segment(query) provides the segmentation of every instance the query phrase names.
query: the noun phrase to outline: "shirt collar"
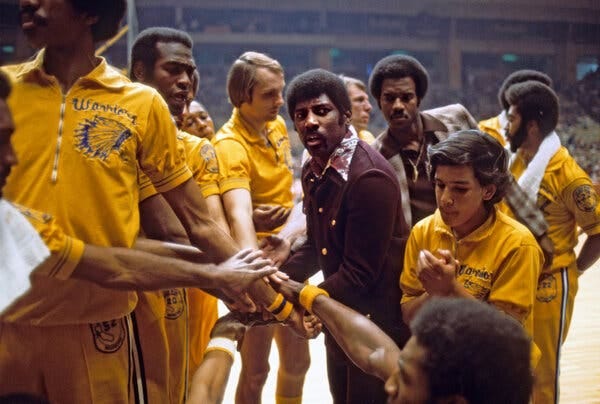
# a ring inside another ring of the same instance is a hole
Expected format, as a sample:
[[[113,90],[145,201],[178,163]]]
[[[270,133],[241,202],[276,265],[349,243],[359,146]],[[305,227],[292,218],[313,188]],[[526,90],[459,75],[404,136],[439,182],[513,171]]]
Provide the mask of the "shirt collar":
[[[252,129],[248,122],[244,119],[240,112],[238,108],[234,108],[232,114],[231,121],[237,132],[250,144],[256,143],[260,143],[264,144],[266,139],[261,135]],[[267,140],[273,129],[277,118],[273,121],[267,122],[266,126],[267,134]]]
[[[491,213],[482,225],[481,225],[465,237],[459,240],[462,242],[478,242],[488,238],[492,233],[495,222],[496,222],[497,208],[494,207]],[[449,235],[453,238],[455,238],[453,231],[442,219],[439,209],[436,209],[435,214],[435,231],[441,233],[445,233]]]
[[[440,132],[445,134],[449,131],[445,124],[438,119],[433,116],[426,113],[419,113],[423,126],[423,132],[427,137],[429,133],[436,138],[438,142],[444,139]]]
[[[444,139],[448,131],[447,127],[438,119],[426,113],[419,112],[419,117],[421,120],[423,128],[423,136],[424,134],[426,144],[434,144]],[[407,147],[400,148],[398,142],[389,132],[389,126],[377,138],[373,146],[380,151],[381,154],[388,159],[402,150]]]
[[[331,155],[324,169],[322,170],[311,157],[308,162],[312,174],[318,177],[322,177],[329,168],[333,169],[341,176],[344,181],[347,181],[350,167],[357,145],[359,141],[355,131],[349,130],[346,136],[334,150]]]
[[[100,57],[100,63],[90,72],[85,76],[80,79],[80,83],[91,82],[96,83],[108,89],[115,90],[121,90],[126,84],[130,82],[128,78],[115,68],[109,65],[103,57]],[[24,64],[16,76],[25,79],[23,80],[36,82],[41,85],[51,85],[55,80],[53,76],[47,74],[44,70],[43,65],[45,54],[45,49],[41,49],[33,60]]]

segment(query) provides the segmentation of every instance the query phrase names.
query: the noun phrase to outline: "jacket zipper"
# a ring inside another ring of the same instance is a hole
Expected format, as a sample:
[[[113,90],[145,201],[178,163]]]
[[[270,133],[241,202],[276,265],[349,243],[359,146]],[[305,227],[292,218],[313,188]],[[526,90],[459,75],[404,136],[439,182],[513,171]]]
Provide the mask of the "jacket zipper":
[[[60,155],[62,139],[64,122],[64,118],[66,106],[66,94],[62,93],[62,101],[60,109],[60,116],[58,128],[57,140],[56,145],[53,165],[52,169],[51,180],[55,184],[57,181],[58,171],[58,167]]]

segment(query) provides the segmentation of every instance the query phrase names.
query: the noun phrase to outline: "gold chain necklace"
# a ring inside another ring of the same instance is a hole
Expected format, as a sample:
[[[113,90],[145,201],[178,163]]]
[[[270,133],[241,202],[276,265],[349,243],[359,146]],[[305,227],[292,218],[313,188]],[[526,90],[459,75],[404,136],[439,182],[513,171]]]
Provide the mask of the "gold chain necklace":
[[[416,161],[414,162],[407,156],[408,161],[412,167],[413,171],[413,172],[412,180],[415,184],[418,179],[419,174],[418,170],[418,166],[420,162],[421,158],[423,154],[424,146],[425,143],[423,139],[419,147],[419,152]]]

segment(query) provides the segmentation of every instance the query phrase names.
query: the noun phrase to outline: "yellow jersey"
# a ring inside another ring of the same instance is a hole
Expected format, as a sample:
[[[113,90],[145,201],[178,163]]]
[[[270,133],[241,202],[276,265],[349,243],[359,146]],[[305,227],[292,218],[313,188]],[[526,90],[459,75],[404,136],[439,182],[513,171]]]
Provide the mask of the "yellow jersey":
[[[498,115],[494,117],[480,121],[478,125],[479,130],[483,131],[493,137],[500,142],[505,147],[507,143],[504,135],[505,129],[502,124]]]
[[[218,165],[214,148],[209,140],[205,138],[199,138],[181,130],[177,133],[178,145],[185,157],[186,163],[192,173],[192,175],[199,187],[204,198],[213,195],[219,195],[218,178]],[[140,202],[158,193],[149,178],[140,170],[139,174]]]
[[[424,249],[435,253],[439,249],[449,250],[460,263],[456,276],[458,282],[472,295],[479,300],[486,301],[502,310],[517,314],[525,329],[532,335],[533,331],[530,318],[537,288],[537,281],[543,262],[543,254],[535,239],[526,227],[495,208],[486,221],[478,228],[464,238],[457,240],[450,227],[445,224],[439,211],[417,223],[412,229],[406,246],[403,270],[400,279],[400,286],[403,292],[402,303],[412,300],[423,294],[425,290],[417,277],[417,264],[419,252]]]
[[[573,158],[565,147],[561,147],[557,153],[551,158],[542,179],[537,197],[537,205],[543,213],[549,227],[548,235],[554,246],[554,256],[551,268],[545,271],[556,272],[561,268],[570,266],[576,262],[576,254],[574,249],[578,241],[578,226],[589,235],[594,235],[600,233],[600,199],[589,177]],[[515,161],[510,168],[512,173],[517,179],[524,173],[526,166],[524,161],[518,153]]]
[[[138,164],[160,192],[168,191],[188,180],[191,174],[177,148],[176,131],[167,106],[158,92],[142,84],[132,83],[104,60],[85,76],[78,79],[65,94],[55,77],[46,74],[43,69],[44,50],[33,61],[3,68],[13,80],[13,89],[8,101],[17,128],[11,139],[20,163],[13,168],[4,190],[5,197],[14,202],[52,215],[65,234],[93,245],[131,247],[139,232],[138,189]],[[21,299],[18,314],[10,317],[16,321],[47,325],[93,323],[122,317],[132,311],[137,301],[135,292],[109,290],[89,282],[71,279],[62,281],[49,277],[36,282],[33,289]]]
[[[234,109],[231,118],[217,133],[212,142],[216,150],[219,167],[219,186],[221,194],[234,189],[247,189],[250,193],[254,208],[259,204],[279,205],[290,209],[293,205],[292,183],[293,179],[293,169],[290,144],[284,120],[280,115],[274,121],[267,123],[267,139],[251,130],[240,115],[238,110]],[[268,235],[257,233],[258,238]],[[276,233],[280,229],[275,229],[272,234]]]

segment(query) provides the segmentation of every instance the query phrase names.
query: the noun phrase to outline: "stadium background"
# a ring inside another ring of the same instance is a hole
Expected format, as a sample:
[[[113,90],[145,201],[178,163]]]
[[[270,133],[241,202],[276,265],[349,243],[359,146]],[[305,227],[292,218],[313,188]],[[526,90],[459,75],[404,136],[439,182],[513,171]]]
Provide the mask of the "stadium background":
[[[225,91],[226,72],[234,59],[248,49],[264,52],[279,60],[285,68],[288,81],[295,75],[310,68],[321,67],[367,81],[372,67],[380,58],[393,53],[409,54],[420,60],[428,70],[431,80],[430,88],[421,108],[433,107],[455,102],[462,102],[478,120],[496,115],[499,109],[496,93],[505,76],[516,69],[529,68],[544,71],[552,77],[561,100],[561,114],[559,134],[595,182],[600,182],[600,165],[597,161],[600,133],[600,2],[593,0],[528,0],[424,0],[420,1],[378,0],[368,2],[359,0],[281,0],[277,1],[257,0],[129,0],[132,11],[127,33],[102,52],[113,65],[123,68],[127,66],[128,37],[145,28],[158,25],[174,27],[188,31],[195,41],[195,56],[201,76],[200,100],[208,107],[218,129],[228,118],[231,110]],[[30,58],[32,53],[18,27],[18,0],[0,0],[0,65]],[[377,134],[386,124],[372,99],[373,107],[371,129]]]

